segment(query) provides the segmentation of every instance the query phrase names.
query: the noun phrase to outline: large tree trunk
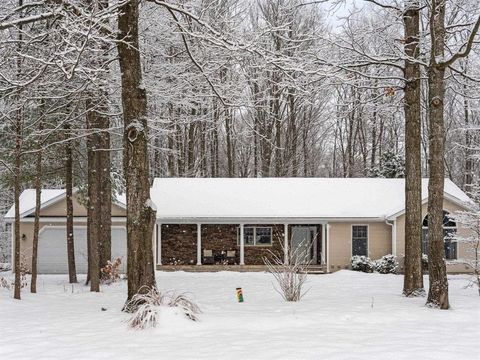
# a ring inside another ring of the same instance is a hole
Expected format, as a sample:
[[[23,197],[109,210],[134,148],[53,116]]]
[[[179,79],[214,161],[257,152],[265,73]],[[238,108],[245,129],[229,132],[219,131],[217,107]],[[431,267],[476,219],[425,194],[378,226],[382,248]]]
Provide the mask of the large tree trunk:
[[[433,38],[431,59],[428,70],[429,104],[429,159],[430,169],[428,191],[428,226],[429,248],[429,289],[427,305],[444,309],[449,309],[448,286],[444,256],[443,211],[444,171],[444,104],[445,84],[444,80],[445,72],[444,66],[438,64],[436,59],[443,59],[444,55],[445,25],[445,2],[440,2],[431,8],[433,13],[431,25]]]
[[[65,177],[66,199],[66,215],[67,249],[69,280],[70,283],[77,283],[74,247],[74,228],[73,219],[74,215],[73,210],[73,165],[72,148],[71,139],[69,139],[66,144],[65,153]],[[69,129],[71,128],[66,124],[65,129],[67,139],[71,136]]]
[[[405,166],[406,172],[405,187],[405,266],[403,294],[407,296],[420,296],[424,295],[422,266],[421,261],[422,214],[421,209],[421,121],[420,65],[414,61],[419,57],[419,25],[420,13],[418,1],[411,1],[407,0],[403,17],[405,36],[405,43],[404,48],[407,58],[404,71],[406,81],[404,91],[405,137]]]
[[[147,104],[146,91],[142,84],[142,77],[138,36],[139,0],[132,0],[121,6],[118,21],[119,35],[118,50],[121,74],[123,115],[124,121],[124,169],[126,181],[127,209],[127,229],[128,259],[127,268],[128,290],[128,300],[138,293],[147,291],[151,288],[156,286],[155,278],[152,236],[155,219],[155,210],[151,207],[149,176],[147,121]]]
[[[38,140],[36,159],[35,193],[36,193],[35,212],[32,246],[31,271],[31,282],[30,287],[31,293],[36,293],[37,273],[38,242],[39,236],[40,213],[41,205],[42,179],[42,145],[40,140]],[[38,138],[40,139],[43,128],[43,122],[44,121],[40,120],[38,129],[40,133]]]

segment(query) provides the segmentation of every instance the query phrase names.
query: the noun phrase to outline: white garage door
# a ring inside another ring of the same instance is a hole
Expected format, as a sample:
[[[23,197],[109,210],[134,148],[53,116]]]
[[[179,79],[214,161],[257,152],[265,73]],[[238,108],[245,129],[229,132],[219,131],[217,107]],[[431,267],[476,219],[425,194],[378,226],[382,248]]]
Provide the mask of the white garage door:
[[[66,230],[66,226],[53,226],[43,228],[39,236],[38,261],[38,272],[43,274],[68,273],[67,249]],[[74,227],[74,241],[76,269],[78,274],[87,273],[87,231],[86,227]],[[122,270],[124,271],[126,267],[126,231],[124,227],[112,227],[112,258],[114,259],[118,257],[122,257]]]

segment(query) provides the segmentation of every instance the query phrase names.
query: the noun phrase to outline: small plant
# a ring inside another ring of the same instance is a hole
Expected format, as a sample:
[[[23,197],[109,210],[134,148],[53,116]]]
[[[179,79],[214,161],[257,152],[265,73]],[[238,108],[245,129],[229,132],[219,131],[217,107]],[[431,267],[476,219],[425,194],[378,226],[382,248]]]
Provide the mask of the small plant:
[[[11,270],[11,265],[10,263],[6,263],[0,262],[0,272],[9,271]]]
[[[285,259],[281,259],[277,254],[270,251],[271,259],[264,257],[263,260],[268,272],[274,276],[276,283],[273,288],[282,296],[285,301],[292,302],[300,301],[301,299],[307,292],[302,289],[307,279],[308,269],[312,260],[306,261],[303,255],[304,254],[294,250],[287,249],[283,246],[284,255],[286,253]],[[297,249],[303,248],[300,245]]]
[[[0,277],[0,288],[4,288],[8,290],[10,290],[11,286],[11,285],[4,277]]]
[[[373,272],[375,268],[375,264],[369,257],[363,256],[354,255],[351,259],[351,269],[354,271],[358,271],[367,273],[371,273]]]
[[[428,271],[428,255],[422,253],[421,264],[423,273],[427,273]]]
[[[21,256],[20,267],[20,288],[24,288],[28,286],[27,277],[28,270],[25,256]],[[0,277],[0,288],[4,288],[9,290],[15,287],[15,281],[9,282],[8,278]]]
[[[107,284],[108,285],[118,281],[121,279],[120,272],[120,267],[122,262],[120,257],[117,257],[115,260],[111,261],[107,261],[107,265],[104,266],[101,270],[101,280],[103,284]]]
[[[397,260],[395,256],[391,254],[389,254],[382,257],[382,258],[375,261],[374,266],[375,271],[381,274],[397,274],[398,272],[398,264]]]
[[[200,308],[184,293],[177,293],[173,291],[169,291],[161,293],[155,288],[148,289],[142,288],[139,293],[133,296],[131,300],[126,305],[124,310],[132,313],[132,315],[128,322],[129,327],[136,329],[144,329],[154,327],[158,324],[160,312],[162,307],[175,307],[180,309],[189,320],[198,321],[198,316],[201,312]]]

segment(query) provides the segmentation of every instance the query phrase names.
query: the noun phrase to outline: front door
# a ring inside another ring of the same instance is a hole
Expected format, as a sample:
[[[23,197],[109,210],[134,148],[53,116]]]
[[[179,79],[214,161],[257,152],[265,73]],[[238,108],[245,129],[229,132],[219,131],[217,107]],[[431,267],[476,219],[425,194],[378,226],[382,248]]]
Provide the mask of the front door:
[[[302,263],[316,263],[316,241],[314,241],[316,238],[317,226],[292,226],[292,235],[291,239],[292,253],[293,258],[298,259]]]

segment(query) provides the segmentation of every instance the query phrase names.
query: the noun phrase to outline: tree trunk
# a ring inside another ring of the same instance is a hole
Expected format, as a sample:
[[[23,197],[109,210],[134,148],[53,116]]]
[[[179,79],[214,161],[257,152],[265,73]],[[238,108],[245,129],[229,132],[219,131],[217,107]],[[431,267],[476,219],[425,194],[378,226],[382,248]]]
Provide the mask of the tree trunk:
[[[423,286],[423,275],[421,261],[422,252],[421,241],[422,234],[421,173],[421,125],[420,68],[419,64],[407,59],[417,59],[419,55],[419,35],[420,13],[418,1],[407,1],[406,8],[403,17],[405,36],[404,50],[407,57],[405,64],[404,72],[406,81],[404,91],[405,135],[405,168],[406,172],[405,183],[405,266],[403,294],[407,296],[423,296],[425,292]]]
[[[35,182],[36,198],[35,213],[32,246],[31,281],[30,287],[31,293],[36,293],[37,273],[38,242],[39,236],[40,213],[41,205],[42,179],[42,146],[41,142],[42,141],[38,140],[37,152],[36,157],[36,171]],[[43,122],[44,121],[40,120],[38,129],[40,134],[39,135],[39,139],[42,135],[41,133],[43,129]]]
[[[15,133],[14,172],[14,202],[15,210],[14,233],[14,269],[15,273],[14,290],[14,298],[20,300],[21,298],[21,270],[20,247],[20,199],[22,175],[22,156],[23,134],[23,118],[22,109],[16,110]],[[22,28],[21,24],[17,33],[18,41],[18,51],[21,52],[22,34]],[[16,62],[17,68],[16,71],[19,76],[21,73],[21,57],[17,55],[17,60]],[[19,0],[18,3],[19,7],[23,6],[23,0]]]
[[[65,155],[65,177],[66,199],[66,215],[67,249],[69,280],[70,283],[77,283],[74,247],[74,233],[73,216],[74,218],[73,209],[73,163],[71,138],[66,142]],[[66,136],[68,139],[71,135],[68,123],[65,127]]]
[[[142,76],[138,36],[139,0],[131,0],[120,7],[120,12],[118,20],[119,37],[122,41],[117,42],[120,63],[122,92],[122,101],[124,124],[124,169],[126,181],[127,209],[127,227],[128,261],[127,265],[128,295],[127,300],[131,299],[134,295],[140,292],[145,292],[152,288],[156,287],[154,267],[153,245],[152,238],[155,219],[155,210],[151,207],[149,176],[147,120],[147,104],[146,91],[142,84]]]
[[[440,2],[431,8],[433,21],[430,25],[433,37],[432,52],[428,70],[429,106],[429,157],[430,169],[428,191],[428,227],[429,249],[429,289],[427,305],[444,309],[449,309],[448,286],[444,256],[443,211],[444,171],[444,104],[445,84],[444,80],[445,72],[444,66],[438,64],[436,58],[443,59],[444,55],[445,25],[445,2]]]
[[[464,98],[463,102],[464,112],[465,134],[465,166],[464,187],[464,191],[470,192],[472,190],[473,180],[473,169],[474,161],[472,155],[472,150],[471,148],[472,144],[472,140],[470,128],[469,109],[469,101],[466,95],[467,89],[467,85],[464,85]]]
[[[232,129],[232,123],[231,116],[232,110],[230,109],[225,109],[225,121],[226,141],[227,159],[227,163],[228,177],[232,178],[233,176],[234,178],[234,152],[233,148]]]
[[[14,233],[14,269],[15,273],[14,294],[14,298],[20,300],[21,298],[21,270],[20,247],[20,200],[22,172],[22,161],[21,157],[22,153],[22,135],[23,137],[22,115],[21,110],[18,110],[16,116],[17,116],[16,123],[16,131],[15,160],[14,189],[14,202],[15,210]]]

